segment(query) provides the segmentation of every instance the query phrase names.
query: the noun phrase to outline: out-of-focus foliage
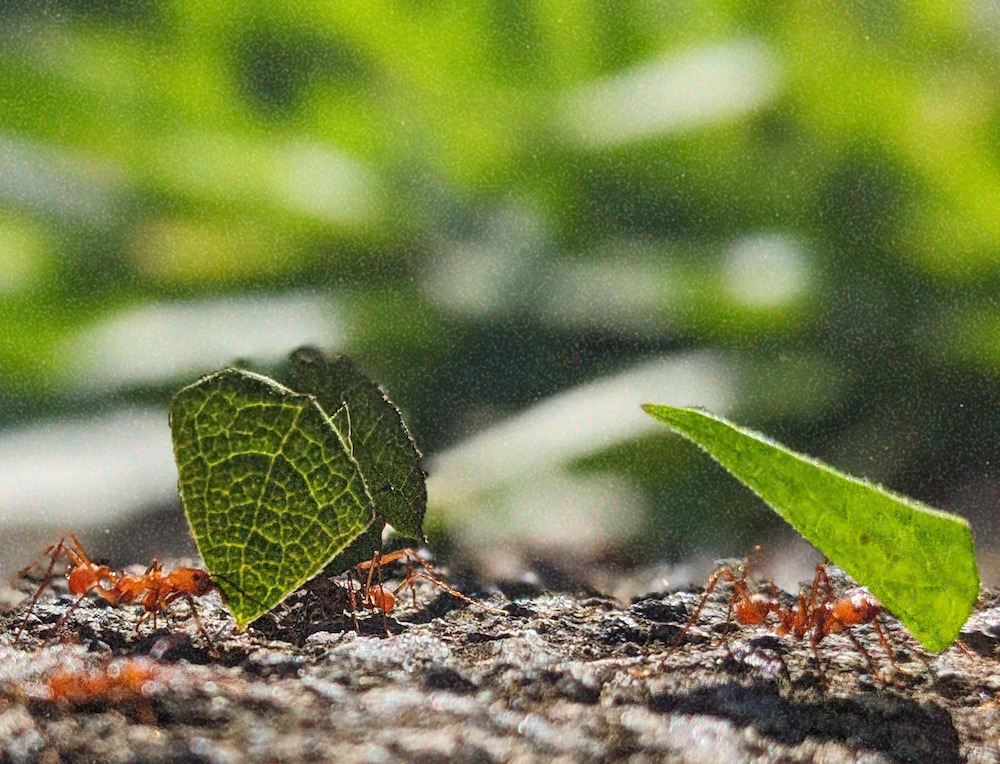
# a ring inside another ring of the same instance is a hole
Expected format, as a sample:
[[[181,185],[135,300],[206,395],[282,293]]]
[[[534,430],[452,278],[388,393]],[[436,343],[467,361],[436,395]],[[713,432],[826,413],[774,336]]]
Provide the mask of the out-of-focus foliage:
[[[196,2],[192,0],[6,0],[0,11],[0,425],[88,410],[108,395],[164,406],[168,392],[237,356],[277,358],[308,341],[355,353],[403,406],[419,443],[430,454],[553,394],[657,354],[701,348],[716,353],[736,416],[814,454],[930,502],[973,510],[996,495],[1000,310],[995,303],[1000,253],[1000,15],[989,3],[531,2]],[[573,456],[573,474],[616,477],[597,495],[615,497],[619,479],[640,486],[655,514],[622,530],[677,549],[731,530],[703,523],[705,495],[721,496],[731,528],[747,527],[747,497],[706,493],[695,474],[680,492],[658,493],[675,448],[636,434],[624,443],[593,443]],[[664,400],[649,390],[637,400]]]

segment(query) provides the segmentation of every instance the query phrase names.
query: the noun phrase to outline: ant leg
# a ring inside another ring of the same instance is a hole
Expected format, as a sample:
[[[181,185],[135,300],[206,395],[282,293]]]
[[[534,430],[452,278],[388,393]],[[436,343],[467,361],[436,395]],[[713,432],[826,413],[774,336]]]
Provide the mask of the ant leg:
[[[873,620],[873,625],[881,643],[886,652],[890,663],[894,670],[899,673],[905,673],[900,668],[895,659],[895,652],[883,628],[877,615]]]
[[[140,623],[151,615],[154,620],[154,630],[155,630],[156,618],[159,611],[167,608],[179,599],[184,599],[189,605],[191,616],[195,623],[198,630],[207,642],[210,649],[215,652],[214,645],[198,614],[192,595],[185,591],[174,591],[165,597],[161,603],[156,603],[160,606],[149,611],[140,619]]]
[[[357,566],[357,570],[367,570],[367,576],[362,591],[362,597],[364,604],[372,610],[381,612],[385,636],[389,636],[388,626],[385,609],[379,606],[372,597],[373,583],[377,571],[377,586],[380,593],[384,592],[382,573],[383,562],[385,558],[398,559],[398,555],[388,555],[384,557],[380,551],[374,551],[370,561],[363,562]]]
[[[735,587],[734,581],[734,590],[728,601],[726,618],[721,639],[721,643],[725,644],[728,656],[732,657],[732,650],[728,639],[730,627],[732,620],[732,613],[736,600],[739,595]],[[720,643],[716,643],[716,647]]]
[[[205,629],[201,620],[197,613],[193,598],[190,594],[185,593],[183,596],[189,606],[192,617],[199,631],[206,641],[210,649],[214,654],[215,650],[212,640]]]
[[[353,570],[348,570],[346,574],[348,583],[348,604],[353,624],[356,634],[360,636],[360,629],[357,617],[353,583]]]
[[[825,583],[826,595],[825,599],[830,597],[830,584],[824,567],[822,563],[817,563],[816,572],[811,586],[809,598],[806,607],[809,613],[814,612],[816,605],[816,600],[821,582]]]
[[[374,551],[371,561],[362,563],[357,567],[361,570],[367,569],[367,577],[362,590],[362,596],[367,605],[370,600],[370,595],[375,566],[381,566],[381,555],[379,551]]]
[[[957,638],[953,644],[953,646],[957,648],[961,652],[968,658],[973,659],[976,657],[971,650],[964,644],[960,638]]]
[[[414,560],[420,564],[423,568],[425,573],[422,577],[454,595],[467,601],[472,602],[472,600],[447,587],[433,575],[433,571],[429,563],[423,560],[414,550],[408,548],[400,550],[398,554],[405,556],[406,562],[406,574],[404,582],[410,581],[410,589],[414,609],[417,605],[416,591],[411,582],[421,576],[414,569],[413,564]],[[402,585],[393,593],[397,593],[403,589]]]
[[[154,617],[154,624],[153,628],[155,632],[156,627],[155,620],[155,610],[147,610],[141,615],[137,621],[135,628],[136,633],[138,634],[140,630],[142,624],[146,621],[151,617]]]
[[[793,618],[788,624],[793,632],[801,628],[800,635],[814,623],[816,630],[815,636],[817,643],[828,633],[825,629],[825,612],[828,605],[834,601],[832,587],[824,564],[821,562],[816,565],[816,572],[811,586],[808,600],[805,599],[804,593],[800,592],[798,599],[797,618]],[[823,597],[821,601],[817,601],[822,586],[823,592]]]
[[[379,558],[377,567],[378,581],[379,592],[384,592],[384,586],[382,570],[383,565]],[[378,608],[381,614],[385,637],[389,637],[390,633],[388,627],[386,612],[385,608]],[[379,553],[375,551],[375,555],[379,555]]]
[[[25,615],[15,635],[14,644],[17,644],[40,596],[45,587],[51,582],[55,565],[61,552],[65,552],[65,543],[62,539],[58,544],[50,546],[29,565],[19,572],[19,577],[25,577],[44,555],[50,556],[50,562],[39,586],[32,597]]]
[[[732,570],[727,567],[722,567],[713,573],[706,585],[705,590],[698,604],[690,617],[677,636],[673,644],[667,652],[668,655],[675,651],[680,645],[683,639],[692,626],[696,623],[702,609],[708,598],[714,591],[720,580],[724,578],[735,585],[737,579]],[[730,609],[734,600],[730,599]],[[727,624],[729,617],[727,614]]]
[[[405,556],[407,563],[406,579],[392,592],[395,596],[406,587],[410,588],[413,599],[414,607],[416,607],[416,598],[414,582],[418,580],[425,580],[452,596],[470,604],[500,615],[507,615],[506,611],[483,604],[449,586],[436,576],[431,565],[422,559],[414,550],[407,548],[391,554],[394,560]],[[414,570],[413,562],[420,566],[424,570]]]
[[[43,556],[50,556],[50,564],[47,570],[47,574],[51,574],[54,565],[60,553],[66,552],[68,548],[65,543],[65,538],[56,544],[51,545],[38,555],[33,561],[18,572],[18,577],[22,578],[26,577],[30,570],[36,566]]]
[[[67,610],[51,629],[50,634],[55,634],[65,623],[73,612],[82,602],[86,598],[89,591],[80,595]]]
[[[814,657],[819,677],[825,684],[827,680],[826,674],[822,664],[818,648],[818,644],[823,635],[821,631],[821,626],[817,625],[810,636],[810,644]],[[854,635],[851,635],[853,640]]]
[[[413,579],[416,575],[413,566],[411,556],[406,556],[406,573],[404,581]],[[413,606],[415,609],[417,605],[416,592],[415,587],[411,583],[410,588]],[[398,587],[396,591],[400,591],[402,587]]]
[[[439,579],[427,573],[413,570],[409,573],[407,577],[393,592],[394,595],[399,593],[404,588],[409,587],[414,595],[414,605],[416,605],[415,591],[413,583],[418,580],[425,580],[434,585],[453,597],[460,599],[472,605],[480,607],[494,613],[506,615],[506,611],[483,604],[456,590],[447,585]]]
[[[404,558],[407,564],[407,568],[404,580],[391,594],[398,595],[404,588],[409,587],[413,596],[414,607],[416,604],[416,597],[413,582],[421,579],[429,582],[449,594],[470,604],[500,615],[507,615],[507,612],[481,603],[465,595],[449,586],[436,576],[432,566],[424,560],[411,547],[384,554],[379,554],[378,561],[365,562],[356,567],[361,570],[368,569],[370,574],[374,563],[381,567]],[[420,566],[423,570],[414,569],[414,563]]]
[[[871,655],[850,628],[846,628],[846,633],[855,646],[864,657],[868,663],[869,669],[873,677],[880,682],[887,683],[887,680],[875,663]],[[895,660],[891,657],[890,651],[890,660],[895,667]],[[881,636],[880,628],[879,632]]]

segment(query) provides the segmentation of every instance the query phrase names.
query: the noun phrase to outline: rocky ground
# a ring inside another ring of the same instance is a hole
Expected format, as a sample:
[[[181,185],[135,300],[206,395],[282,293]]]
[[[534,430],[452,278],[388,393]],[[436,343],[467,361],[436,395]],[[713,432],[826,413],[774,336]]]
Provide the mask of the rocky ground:
[[[894,671],[870,625],[856,631],[886,677],[875,678],[857,648],[844,635],[832,635],[821,644],[822,673],[807,644],[775,636],[761,627],[737,627],[721,642],[729,594],[720,586],[677,650],[670,649],[699,599],[697,592],[654,593],[625,606],[598,595],[549,592],[521,584],[497,585],[475,595],[502,613],[471,606],[423,583],[414,606],[407,596],[390,619],[365,614],[359,635],[328,592],[295,594],[279,614],[240,634],[215,594],[197,603],[208,641],[179,603],[173,616],[137,628],[138,607],[114,607],[86,598],[52,637],[47,634],[74,600],[67,594],[43,596],[17,645],[13,638],[25,611],[23,603],[0,617],[0,741],[3,762],[438,762],[625,761],[728,762],[920,762],[1000,762],[1000,668],[995,657],[1000,627],[995,601],[985,597],[962,637],[968,652],[954,648],[940,656],[926,656],[891,618],[887,625],[901,671]]]

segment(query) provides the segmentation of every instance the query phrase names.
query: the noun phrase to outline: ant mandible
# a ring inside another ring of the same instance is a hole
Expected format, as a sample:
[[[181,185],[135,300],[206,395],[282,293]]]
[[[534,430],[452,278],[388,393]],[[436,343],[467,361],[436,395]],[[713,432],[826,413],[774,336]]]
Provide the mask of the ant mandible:
[[[67,575],[70,593],[79,596],[52,629],[57,631],[88,594],[93,592],[112,605],[139,603],[145,611],[136,626],[137,631],[144,621],[152,617],[154,630],[158,614],[180,598],[186,600],[191,608],[191,613],[202,635],[208,638],[195,609],[193,598],[204,596],[219,587],[208,572],[199,568],[182,567],[165,574],[160,563],[154,559],[143,574],[137,575],[112,570],[106,565],[100,565],[90,560],[78,539],[71,534],[72,548],[63,539],[46,549],[39,558],[48,556],[50,561],[40,584],[29,604],[28,609],[16,633],[14,643],[18,642],[41,594],[52,578],[54,568],[60,557],[65,557],[73,565]],[[22,578],[37,564],[37,560],[19,572]]]
[[[768,623],[769,615],[774,617],[771,626],[779,636],[788,635],[800,641],[808,636],[819,674],[824,675],[817,645],[829,634],[844,632],[865,659],[873,676],[881,681],[885,681],[873,658],[853,631],[852,627],[869,623],[873,626],[893,668],[900,671],[891,645],[885,633],[880,618],[884,611],[883,606],[863,588],[852,589],[839,597],[834,598],[826,566],[818,562],[815,575],[807,597],[804,589],[799,593],[795,605],[788,607],[779,598],[777,588],[771,583],[769,593],[751,592],[747,585],[746,563],[734,570],[728,566],[719,567],[707,582],[704,593],[690,618],[681,630],[669,652],[676,650],[689,630],[697,620],[706,601],[721,581],[728,581],[734,590],[729,600],[723,639],[727,637],[732,618],[744,625],[760,625]]]

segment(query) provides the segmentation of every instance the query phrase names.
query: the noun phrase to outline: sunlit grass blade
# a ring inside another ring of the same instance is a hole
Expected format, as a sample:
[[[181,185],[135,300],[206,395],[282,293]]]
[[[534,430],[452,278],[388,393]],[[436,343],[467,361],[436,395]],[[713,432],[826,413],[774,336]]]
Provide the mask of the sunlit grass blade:
[[[928,506],[842,472],[702,410],[647,404],[643,410],[702,448],[756,494],[832,561],[871,591],[929,651],[942,651],[952,644],[969,615],[980,590],[970,526],[965,519]]]

